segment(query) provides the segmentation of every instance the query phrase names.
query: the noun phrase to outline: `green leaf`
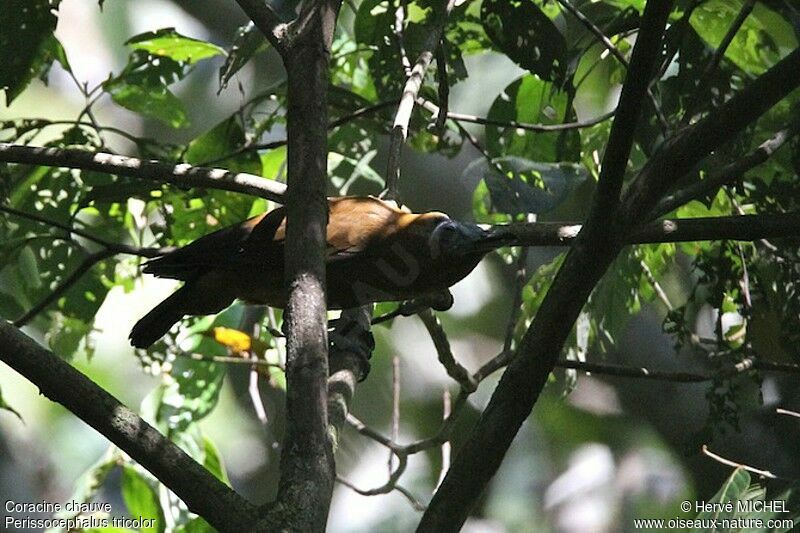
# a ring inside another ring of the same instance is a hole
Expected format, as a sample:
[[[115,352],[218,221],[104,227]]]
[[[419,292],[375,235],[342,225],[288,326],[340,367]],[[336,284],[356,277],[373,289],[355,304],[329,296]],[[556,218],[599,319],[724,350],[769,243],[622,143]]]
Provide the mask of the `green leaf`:
[[[181,101],[169,90],[168,86],[184,77],[187,72],[185,63],[177,62],[169,58],[151,54],[144,50],[134,50],[123,72],[102,85],[116,103],[132,111],[155,118],[175,128],[188,126],[187,114]]]
[[[751,13],[744,22],[726,51],[725,56],[737,66],[750,74],[757,75],[763,73],[798,46],[798,41],[791,24],[777,13],[768,8],[761,2],[757,2]],[[699,35],[712,47],[717,48],[740,11],[745,0],[710,0],[699,5],[692,15],[690,22]]]
[[[287,154],[286,145],[266,152],[261,154],[262,174],[264,177],[272,179],[279,180],[285,176],[286,172],[286,160]]]
[[[216,405],[218,400],[225,373],[224,365],[206,361],[197,361],[179,357],[174,363],[170,374],[171,379],[165,387],[158,415],[159,421],[165,422],[168,429],[171,433],[182,432],[194,422],[199,421],[210,413]],[[209,338],[203,340],[215,345]],[[218,344],[217,348],[222,349]]]
[[[59,60],[65,68],[69,68],[62,47],[53,34],[57,21],[56,11],[61,0],[4,0],[0,14],[0,90],[4,90],[6,98],[6,105],[10,104],[27,86],[34,77],[45,79],[54,60]]]
[[[498,48],[519,65],[546,80],[554,81],[563,79],[566,71],[567,47],[564,37],[549,18],[533,0],[518,0],[511,2],[504,0],[484,0],[481,7],[481,17],[486,33]]]
[[[203,435],[204,457],[203,466],[221,481],[230,487],[230,481],[225,470],[219,451],[213,442],[207,437]]]
[[[566,93],[557,90],[555,86],[532,75],[525,75],[508,85],[496,99],[489,110],[488,119],[508,123],[517,122],[551,124],[563,123],[565,117],[571,115],[571,111],[567,107],[569,99]],[[507,127],[486,125],[487,150],[493,155],[514,155],[541,162],[578,161],[580,156],[580,134],[575,130],[563,132],[534,132],[518,129],[512,125]]]
[[[141,531],[161,533],[165,530],[165,519],[155,488],[131,465],[124,465],[122,469],[121,488],[122,496],[130,515],[134,519],[146,519],[154,521],[154,526],[140,529]]]
[[[59,356],[68,360],[73,356],[80,346],[81,341],[92,331],[92,323],[83,321],[83,320],[66,316],[62,313],[56,312],[51,314],[51,326],[45,337],[51,350]]]
[[[328,153],[328,169],[331,176],[331,182],[338,190],[340,195],[378,193],[384,181],[382,177],[371,167],[370,163],[377,153],[377,150],[371,150],[358,160],[333,152]],[[352,192],[351,188],[356,184],[368,189]]]
[[[167,57],[175,61],[192,64],[202,60],[219,55],[225,54],[223,49],[211,43],[181,35],[173,28],[165,28],[152,32],[148,32],[137,35],[128,40],[126,44],[137,50],[143,50],[155,56]]]
[[[566,199],[577,183],[586,179],[587,173],[581,166],[567,163],[541,163],[518,157],[495,158],[491,163],[484,158],[477,159],[466,168],[463,175],[471,181],[477,176],[483,179],[490,193],[492,210],[506,214],[515,215],[530,213],[543,213],[553,209]]]
[[[198,516],[190,520],[186,523],[177,527],[174,529],[175,533],[217,533],[217,531],[201,517]]]
[[[246,142],[245,133],[236,114],[220,123],[190,142],[185,157],[186,162],[195,165],[204,165],[213,164],[214,166],[226,168],[234,172],[245,172],[257,175],[262,175],[262,166],[260,156],[254,151],[250,151],[233,156],[227,157],[244,146]]]
[[[22,421],[23,420],[19,412],[12,408],[4,399],[2,394],[2,390],[0,388],[0,410],[4,410],[14,414]]]
[[[220,91],[225,88],[232,77],[254,56],[268,48],[268,43],[259,29],[252,22],[239,28],[233,43],[227,54],[224,64],[220,67],[219,74]]]
[[[188,125],[188,117],[182,102],[164,86],[160,85],[145,86],[128,83],[122,80],[116,80],[111,83],[107,83],[105,87],[115,102],[129,110],[157,119],[174,128],[184,127]]]
[[[737,468],[725,482],[719,490],[707,503],[721,503],[734,502],[738,501],[750,485],[751,479],[750,474],[742,468]],[[707,519],[730,518],[730,514],[721,512],[718,507],[716,510],[704,511],[697,515],[697,519]]]

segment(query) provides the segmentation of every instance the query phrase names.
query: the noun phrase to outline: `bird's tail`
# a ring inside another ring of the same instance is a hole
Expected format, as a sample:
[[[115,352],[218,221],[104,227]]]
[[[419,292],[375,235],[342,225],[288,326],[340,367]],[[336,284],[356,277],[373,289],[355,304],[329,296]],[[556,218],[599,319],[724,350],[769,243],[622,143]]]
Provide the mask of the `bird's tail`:
[[[129,336],[132,346],[139,348],[147,348],[168,332],[170,328],[186,314],[186,300],[189,293],[184,285],[150,311],[134,325]]]

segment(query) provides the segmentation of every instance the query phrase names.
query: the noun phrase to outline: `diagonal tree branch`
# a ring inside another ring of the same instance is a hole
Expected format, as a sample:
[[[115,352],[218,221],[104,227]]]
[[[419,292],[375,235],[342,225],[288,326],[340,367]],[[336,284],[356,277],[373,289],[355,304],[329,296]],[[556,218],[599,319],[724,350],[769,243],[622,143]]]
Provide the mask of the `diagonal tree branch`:
[[[173,164],[105,153],[95,153],[86,151],[36,147],[0,143],[0,162],[71,168],[86,170],[91,170],[185,187],[205,187],[253,195],[282,203],[285,186],[281,183],[258,176],[244,173],[234,173],[224,169],[196,167],[186,164]]]
[[[613,219],[618,204],[629,156],[633,143],[634,135],[657,59],[661,51],[663,31],[672,2],[663,2],[660,12],[651,7],[652,0],[647,5],[638,38],[628,68],[628,72],[603,158],[601,171],[591,210],[588,219],[590,224]]]
[[[108,393],[62,359],[45,349],[7,322],[0,320],[0,360],[35,384],[46,397],[61,404],[116,445],[155,476],[187,504],[192,512],[202,515],[210,524],[221,530],[248,530],[255,515],[255,508],[230,488],[226,486],[178,447]]]
[[[772,137],[764,142],[757,148],[745,156],[727,165],[702,181],[697,181],[685,187],[680,188],[673,193],[662,198],[653,209],[650,218],[657,218],[666,214],[692,200],[713,192],[722,186],[731,184],[739,179],[748,171],[765,162],[780,148],[789,140],[800,132],[800,116],[788,127],[779,131]]]
[[[498,468],[520,427],[528,416],[555,365],[566,338],[592,289],[616,256],[619,249],[609,217],[615,212],[633,137],[633,129],[636,124],[649,79],[661,48],[661,39],[673,2],[650,0],[645,7],[641,28],[603,162],[603,169],[587,227],[583,229],[566,258],[530,327],[523,338],[514,359],[502,377],[484,413],[459,452],[418,527],[418,531],[456,531],[461,527],[476,501]]]
[[[395,117],[390,136],[390,142],[386,178],[386,197],[396,201],[399,197],[399,186],[400,160],[403,146],[408,136],[408,129],[413,109],[424,79],[425,74],[433,59],[435,50],[439,44],[445,25],[456,0],[443,0],[442,11],[436,24],[429,31],[422,46],[422,50],[413,67],[404,87]]]
[[[624,194],[622,212],[627,224],[632,225],[644,220],[655,205],[674,184],[693,169],[704,157],[724,144],[766,112],[800,85],[800,49],[799,47],[747,86],[738,94],[705,118],[665,144],[648,162],[635,180]]]
[[[572,4],[570,0],[557,0],[559,4],[572,14],[615,58],[624,68],[629,69],[630,65],[626,58],[598,26],[597,26],[576,7]],[[669,131],[669,123],[650,87],[651,74],[646,80],[648,85],[646,92],[652,107],[659,121],[663,132]]]
[[[82,276],[98,263],[113,256],[115,252],[108,249],[101,249],[103,250],[88,254],[78,266],[70,275],[63,279],[59,285],[53,289],[38,303],[13,322],[14,326],[20,328],[26,325],[37,315],[55,302],[74,285],[79,281]]]
[[[281,21],[277,14],[267,0],[236,0],[237,3],[266,38],[271,45],[284,57],[287,52],[286,31],[287,25]]]

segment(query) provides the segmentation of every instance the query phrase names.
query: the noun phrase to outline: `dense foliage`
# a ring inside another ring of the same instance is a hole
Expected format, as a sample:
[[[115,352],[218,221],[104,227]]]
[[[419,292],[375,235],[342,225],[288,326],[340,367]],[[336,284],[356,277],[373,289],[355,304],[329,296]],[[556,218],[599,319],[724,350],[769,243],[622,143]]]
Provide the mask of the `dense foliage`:
[[[586,216],[640,19],[645,0],[484,0],[458,2],[448,19],[435,67],[427,71],[410,126],[409,147],[418,153],[454,156],[466,150],[479,156],[464,169],[464,181],[474,182],[473,217],[478,222],[581,221]],[[123,243],[137,249],[183,245],[213,229],[237,222],[271,207],[267,201],[225,191],[178,187],[99,172],[31,165],[1,165],[0,197],[5,208],[0,226],[0,316],[12,320],[26,317],[55,353],[68,359],[79,353],[93,356],[93,321],[110,288],[133,289],[143,254],[116,254],[106,243]],[[700,440],[737,426],[740,406],[760,401],[758,371],[724,372],[752,357],[799,364],[798,335],[800,268],[796,238],[773,242],[715,241],[627,246],[591,295],[563,352],[570,359],[603,361],[636,313],[655,299],[677,348],[694,350],[703,368],[721,372],[708,388],[709,420]],[[271,50],[253,24],[242,27],[226,44],[208,43],[165,26],[127,39],[128,65],[93,88],[75,78],[75,89],[85,97],[85,108],[70,120],[25,115],[0,122],[0,142],[105,152],[128,148],[127,155],[193,165],[219,167],[283,181],[287,151],[277,135],[284,131],[287,99],[285,82],[245,93],[237,112],[187,143],[175,144],[171,135],[143,137],[97,120],[92,108],[107,99],[162,128],[185,129],[191,117],[174,88],[179,82],[217,70],[219,90],[243,90],[236,75],[252,59]],[[627,174],[631,177],[678,132],[714,110],[796,48],[800,37],[800,9],[788,0],[680,0],[672,11],[658,68],[636,134]],[[404,65],[413,64],[441,15],[440,2],[425,0],[402,2],[399,33],[396,3],[386,0],[344,2],[334,40],[330,75],[329,194],[378,194],[384,186],[379,155],[407,75]],[[147,401],[145,417],[218,476],[226,480],[215,445],[199,431],[197,422],[214,409],[227,367],[211,358],[252,352],[269,363],[280,364],[280,312],[265,316],[260,340],[236,335],[244,307],[238,304],[216,317],[190,319],[140,357],[143,369],[165,377]],[[0,83],[8,105],[56,67],[70,73],[70,59],[53,33],[58,21],[59,0],[8,0],[0,12]],[[657,217],[703,217],[790,212],[799,206],[800,142],[793,138],[763,164]],[[147,472],[112,451],[83,480],[75,498],[89,499],[115,465],[123,464],[122,493],[132,515],[156,516],[163,531],[165,511],[181,531],[200,531],[202,519],[192,517]],[[498,94],[483,95],[493,102],[486,117],[452,116],[445,122],[436,117],[447,104],[447,87],[488,73],[468,71],[464,57],[487,53],[505,55],[523,73]],[[785,128],[798,132],[797,90],[694,169],[681,183],[710,179]],[[505,248],[498,253],[503,262],[523,271],[520,302],[508,342],[514,347],[531,322],[562,260],[557,254],[525,275],[526,251]],[[281,370],[271,366],[265,375],[276,388],[284,387]],[[674,272],[690,265],[691,283],[678,286]],[[569,390],[577,374],[570,369],[556,385]],[[30,318],[25,313],[44,301],[49,305]],[[712,327],[698,325],[700,315],[713,317]],[[725,38],[733,24],[741,24],[732,40]],[[0,398],[0,408],[13,408],[13,400]],[[291,2],[284,2],[282,16],[291,17]],[[386,313],[397,306],[382,304],[375,314]],[[201,354],[205,361],[182,357],[187,352]],[[752,10],[741,23],[740,12]]]

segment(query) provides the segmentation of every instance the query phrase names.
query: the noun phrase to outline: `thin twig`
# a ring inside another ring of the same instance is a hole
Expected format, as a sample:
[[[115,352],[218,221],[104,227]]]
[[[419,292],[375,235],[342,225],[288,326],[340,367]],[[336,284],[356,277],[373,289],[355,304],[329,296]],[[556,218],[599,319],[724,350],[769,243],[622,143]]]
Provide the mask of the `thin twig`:
[[[332,121],[328,125],[328,129],[330,130],[371,114],[396,105],[400,100],[386,100],[362,107],[346,115]],[[287,145],[287,139],[280,139],[278,140],[261,143],[255,143],[249,144],[227,154],[215,158],[215,159],[203,162],[202,165],[212,165],[239,155],[253,151],[266,150],[270,150]]]
[[[597,117],[583,121],[579,121],[560,124],[541,124],[527,123],[510,120],[501,120],[467,114],[446,111],[447,118],[459,122],[465,122],[509,128],[514,128],[527,131],[540,132],[557,132],[591,127],[608,120],[614,116],[615,109]],[[436,116],[440,116],[440,108],[432,102],[423,98],[418,98],[417,102],[422,107]]]
[[[668,296],[654,275],[652,271],[643,259],[639,263],[646,278],[654,290],[658,298],[664,305],[668,311],[672,311],[674,308]]]
[[[22,218],[38,222],[44,225],[54,227],[65,231],[69,236],[73,234],[86,239],[101,246],[115,253],[126,254],[142,257],[149,258],[160,256],[173,250],[173,248],[156,248],[146,247],[144,248],[131,246],[121,243],[109,241],[85,231],[54,220],[31,213],[26,212],[7,206],[0,204],[0,212],[4,212]]]
[[[392,361],[392,406],[391,429],[392,440],[397,442],[399,435],[400,413],[400,361],[399,356],[394,355]],[[388,465],[389,473],[392,472],[394,461],[394,453],[390,453],[388,460]]]
[[[598,26],[597,26],[568,0],[556,0],[576,18],[589,32],[593,34],[598,41],[620,62],[626,70],[630,67],[629,62],[619,50]],[[648,83],[647,92],[648,97],[661,126],[663,132],[669,132],[669,123]]]
[[[406,489],[395,482],[389,492],[396,491],[405,497],[415,511],[422,512],[426,509],[426,506],[422,503]],[[364,496],[372,496],[380,494],[385,494],[386,492],[374,493],[374,491],[361,489],[349,481],[342,477],[337,475],[336,481],[357,493]]]
[[[728,48],[746,20],[754,8],[756,0],[746,0],[717,48],[704,69],[696,86],[698,91],[702,91],[707,88],[709,79],[713,72],[717,69]],[[696,110],[700,102],[700,97],[693,99],[681,121],[681,125],[685,125],[690,121]]]
[[[800,117],[791,123],[787,128],[779,131],[748,154],[718,170],[702,181],[696,181],[665,196],[657,203],[649,217],[651,220],[664,215],[692,200],[700,198],[723,186],[732,184],[738,180],[748,171],[765,162],[780,148],[789,140],[800,132]]]
[[[113,250],[105,249],[101,250],[87,255],[77,268],[67,277],[63,279],[57,287],[53,289],[38,303],[13,322],[13,325],[20,328],[28,324],[37,315],[59,299],[67,291],[87,272],[96,264],[116,254]]]
[[[445,368],[447,374],[459,384],[463,390],[471,393],[476,390],[478,384],[474,380],[471,375],[454,357],[446,333],[437,317],[428,309],[418,313],[433,342],[437,352],[439,361]]]
[[[393,27],[393,32],[397,41],[402,67],[404,74],[407,78],[411,75],[411,64],[406,51],[404,41],[404,34],[405,20],[407,17],[407,4],[406,0],[398,0]]]
[[[442,35],[439,45],[436,49],[436,58],[438,82],[439,113],[436,115],[435,128],[439,135],[443,135],[449,107],[449,96],[450,90],[446,59],[447,55],[447,42],[445,36]]]
[[[259,388],[259,375],[256,364],[255,366],[254,364],[249,373],[249,377],[248,392],[257,417],[262,425],[267,425],[269,421],[261,396]],[[255,358],[254,361],[258,361]]]
[[[760,469],[741,463],[736,462],[725,458],[709,450],[707,445],[705,443],[701,449],[703,454],[722,464],[736,468],[740,468],[763,477],[774,479],[786,479],[778,476],[767,470]]]
[[[441,444],[441,455],[442,463],[439,477],[437,481],[436,488],[437,489],[443,480],[450,465],[451,449],[451,445],[449,441],[447,441]],[[443,411],[442,409],[443,420],[446,420],[451,414],[451,398],[449,390],[446,387],[443,392]]]

